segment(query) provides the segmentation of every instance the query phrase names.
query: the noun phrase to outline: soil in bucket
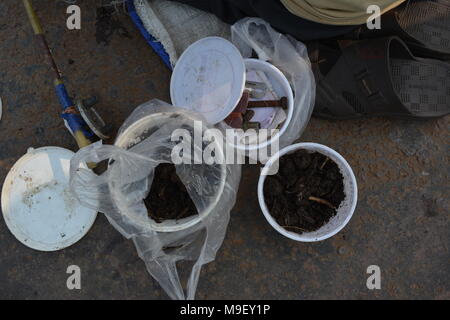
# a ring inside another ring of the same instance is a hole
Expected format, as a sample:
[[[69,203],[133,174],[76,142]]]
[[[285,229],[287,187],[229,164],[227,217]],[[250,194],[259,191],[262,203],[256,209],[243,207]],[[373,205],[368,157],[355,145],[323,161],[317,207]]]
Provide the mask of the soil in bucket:
[[[279,170],[276,175],[267,176],[264,185],[264,195],[266,204],[270,213],[274,217],[278,224],[287,230],[300,234],[317,230],[328,222],[336,214],[336,210],[345,198],[343,177],[336,163],[324,155],[316,152],[310,153],[305,150],[300,150],[280,157]]]
[[[177,220],[189,217],[198,214],[196,207],[189,194],[185,186],[177,174],[175,166],[173,164],[166,163],[156,166],[155,173],[150,192],[144,202],[147,208],[149,216],[158,223],[168,220],[174,219]]]

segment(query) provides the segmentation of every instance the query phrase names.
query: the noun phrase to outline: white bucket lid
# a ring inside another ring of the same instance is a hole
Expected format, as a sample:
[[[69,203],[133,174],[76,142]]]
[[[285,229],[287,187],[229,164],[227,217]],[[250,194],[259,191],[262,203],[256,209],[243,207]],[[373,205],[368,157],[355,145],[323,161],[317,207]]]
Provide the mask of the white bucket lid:
[[[195,111],[203,115],[209,124],[215,124],[221,122],[234,110],[241,98],[245,87],[246,70],[243,57],[237,48],[230,42],[225,39],[218,37],[207,37],[196,42],[187,48],[181,56],[176,65],[171,79],[170,90],[172,105]]]
[[[78,201],[72,196],[69,186],[69,179],[70,161],[74,154],[72,151],[57,147],[45,147],[37,149],[30,148],[25,156],[19,159],[8,174],[4,183],[1,197],[3,217],[9,229],[20,242],[33,249],[41,251],[56,251],[67,247],[79,241],[90,229],[96,219],[97,211],[80,206]]]

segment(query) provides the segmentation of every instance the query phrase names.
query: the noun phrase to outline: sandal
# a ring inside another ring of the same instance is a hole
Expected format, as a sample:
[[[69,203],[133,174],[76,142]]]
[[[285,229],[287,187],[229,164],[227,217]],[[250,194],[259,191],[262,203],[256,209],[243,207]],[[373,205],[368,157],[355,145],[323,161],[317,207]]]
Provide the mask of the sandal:
[[[415,55],[445,60],[450,60],[450,0],[444,0],[422,1],[408,2],[394,9],[387,12],[381,16],[381,29],[369,30],[365,25],[359,30],[356,39],[374,38],[392,36],[398,36],[404,40]]]
[[[322,42],[318,42],[308,47],[311,61],[317,84],[317,90],[316,103],[313,115],[331,119],[351,119],[372,116],[383,116],[407,118],[430,118],[444,116],[450,112],[450,64],[437,60],[418,58],[412,55],[405,43],[398,37],[387,38],[359,41],[346,41],[334,42],[327,46]]]

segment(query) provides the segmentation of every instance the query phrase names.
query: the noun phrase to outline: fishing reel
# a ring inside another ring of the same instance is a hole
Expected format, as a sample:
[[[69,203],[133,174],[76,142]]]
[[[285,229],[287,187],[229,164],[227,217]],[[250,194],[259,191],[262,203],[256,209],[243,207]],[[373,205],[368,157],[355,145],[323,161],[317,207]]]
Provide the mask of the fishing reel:
[[[76,106],[77,110],[87,125],[95,135],[99,137],[100,139],[105,140],[110,138],[110,134],[112,130],[112,126],[110,124],[106,124],[105,122],[99,114],[94,107],[98,103],[98,99],[95,95],[91,97],[86,99],[81,99],[76,102]]]

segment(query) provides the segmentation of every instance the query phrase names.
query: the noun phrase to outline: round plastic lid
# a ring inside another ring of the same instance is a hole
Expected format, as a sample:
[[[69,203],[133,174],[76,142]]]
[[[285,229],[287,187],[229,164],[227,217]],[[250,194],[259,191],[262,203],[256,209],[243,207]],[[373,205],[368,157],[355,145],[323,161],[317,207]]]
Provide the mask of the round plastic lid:
[[[81,206],[73,196],[69,188],[69,179],[70,161],[74,153],[72,151],[57,147],[45,147],[37,149],[30,149],[27,154],[17,161],[8,174],[4,183],[1,197],[3,217],[9,229],[20,242],[33,249],[41,251],[56,251],[67,247],[79,241],[89,230],[95,221],[97,213],[93,210]]]
[[[207,37],[196,42],[187,48],[178,61],[174,69],[171,80],[170,91],[172,103],[175,106],[193,110],[203,115],[209,124],[215,124],[221,122],[234,110],[242,96],[245,86],[245,81],[246,71],[244,61],[238,49],[230,42],[225,39],[218,37]]]

